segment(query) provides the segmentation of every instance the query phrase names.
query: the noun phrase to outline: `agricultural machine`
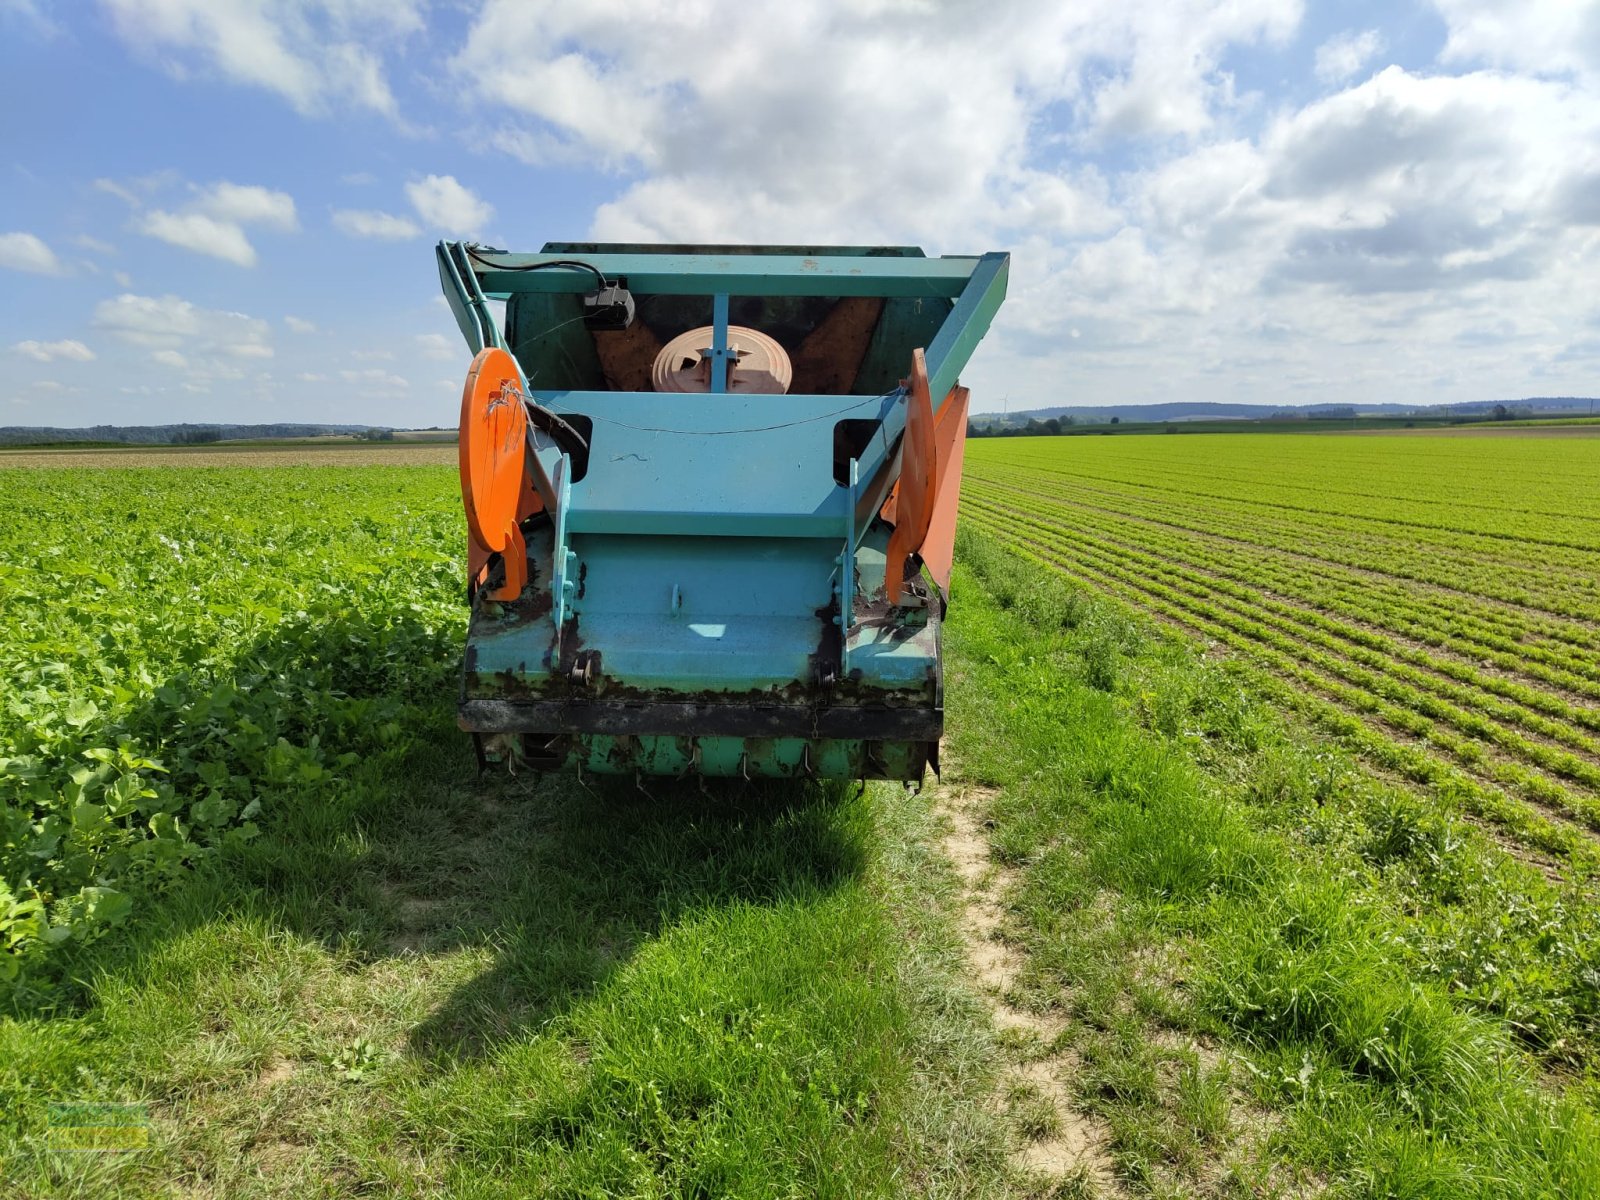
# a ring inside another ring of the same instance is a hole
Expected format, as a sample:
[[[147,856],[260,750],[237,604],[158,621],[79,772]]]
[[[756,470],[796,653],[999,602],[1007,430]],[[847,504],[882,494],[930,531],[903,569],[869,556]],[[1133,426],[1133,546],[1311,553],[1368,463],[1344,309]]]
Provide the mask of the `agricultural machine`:
[[[553,243],[530,255],[447,241],[436,250],[443,291],[474,357],[461,401],[459,457],[468,532],[470,620],[458,717],[483,756],[604,774],[920,779],[937,758],[943,720],[941,629],[952,556],[969,395],[956,381],[1004,298],[1009,256],[928,258],[912,247],[671,246]]]

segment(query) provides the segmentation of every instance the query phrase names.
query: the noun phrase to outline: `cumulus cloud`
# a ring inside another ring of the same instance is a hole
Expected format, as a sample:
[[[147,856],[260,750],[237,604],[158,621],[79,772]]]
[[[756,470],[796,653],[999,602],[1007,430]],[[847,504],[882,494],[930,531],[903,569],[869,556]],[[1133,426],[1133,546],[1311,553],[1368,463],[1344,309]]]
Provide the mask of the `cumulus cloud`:
[[[1042,147],[1033,140],[1047,113],[1076,116],[1080,138],[1189,136],[1210,129],[1233,88],[1219,64],[1232,44],[1283,40],[1298,24],[1300,0],[1179,0],[1160,6],[1093,0],[1070,5],[1032,0],[975,10],[959,5],[779,6],[722,1],[642,10],[618,0],[545,7],[489,0],[452,65],[463,85],[487,104],[523,118],[504,121],[490,134],[496,145],[530,162],[580,162],[630,170],[645,177],[597,212],[595,236],[679,240],[921,240],[945,246],[1034,231],[1068,237],[1116,227],[1103,181],[1091,168],[1058,169],[1065,146]],[[741,52],[707,57],[703,43],[708,27]],[[1027,198],[1048,190],[1052,203],[1034,208]]]
[[[314,322],[292,315],[286,315],[283,319],[286,326],[291,332],[302,334],[311,334],[317,332],[317,327]]]
[[[1315,75],[1324,83],[1341,83],[1353,77],[1373,60],[1383,50],[1384,44],[1381,34],[1376,30],[1369,29],[1361,32],[1346,32],[1333,37],[1318,47],[1315,56]]]
[[[402,240],[414,238],[420,235],[421,229],[409,219],[374,210],[335,210],[332,215],[332,223],[340,231],[350,236],[389,240]]]
[[[162,365],[185,372],[185,387],[204,392],[217,383],[233,383],[247,378],[240,360],[258,360],[273,357],[269,324],[264,320],[233,311],[205,309],[172,294],[158,297],[124,294],[97,304],[91,323],[126,344],[149,351],[152,359]]]
[[[288,232],[298,229],[295,203],[289,194],[254,185],[242,185],[221,181],[204,188],[194,202],[194,207],[218,219],[242,225],[255,225]]]
[[[199,74],[274,92],[304,115],[322,115],[346,105],[396,117],[397,106],[384,69],[382,53],[423,28],[422,0],[303,0],[299,2],[248,0],[99,0],[119,38],[180,79]]]
[[[464,349],[457,343],[439,333],[426,333],[415,336],[414,341],[425,356],[430,359],[445,361],[461,358]]]
[[[446,232],[461,235],[479,235],[494,215],[494,209],[450,175],[430,175],[421,180],[407,183],[405,191],[413,207],[421,218],[430,225]]]
[[[136,231],[180,247],[247,267],[255,266],[259,256],[244,231],[245,224],[286,232],[297,230],[298,223],[294,201],[288,194],[255,185],[242,185],[221,181],[196,190],[194,198],[179,212],[156,209],[136,215],[132,226]]]
[[[35,235],[25,232],[0,233],[0,267],[25,272],[44,275],[59,275],[64,273],[60,261],[47,244]]]
[[[86,362],[93,361],[96,357],[95,353],[81,341],[68,339],[51,342],[42,342],[35,340],[27,340],[16,343],[13,347],[14,351],[37,362],[46,363],[60,360]]]
[[[1449,31],[1441,58],[1446,62],[1472,64],[1479,63],[1512,68],[1539,75],[1600,72],[1600,6],[1580,0],[1517,0],[1513,4],[1500,0],[1432,0]]]
[[[258,260],[257,253],[240,226],[199,212],[173,213],[157,210],[142,215],[133,223],[136,231],[179,247],[246,267],[254,267]]]
[[[409,381],[403,377],[381,368],[369,368],[365,369],[348,369],[339,371],[339,377],[346,382],[365,386],[368,390],[360,393],[367,396],[380,395],[385,391],[402,391],[410,388]]]

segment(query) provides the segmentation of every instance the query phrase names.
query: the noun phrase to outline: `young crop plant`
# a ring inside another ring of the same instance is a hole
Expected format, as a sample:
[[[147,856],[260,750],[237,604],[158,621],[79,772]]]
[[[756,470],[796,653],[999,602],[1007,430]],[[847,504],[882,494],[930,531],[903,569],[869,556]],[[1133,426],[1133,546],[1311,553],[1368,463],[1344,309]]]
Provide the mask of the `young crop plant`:
[[[0,532],[0,735],[0,990],[17,1004],[49,1003],[81,952],[136,915],[140,904],[183,880],[196,864],[254,838],[265,815],[338,788],[357,762],[402,748],[417,720],[417,703],[443,684],[456,632],[455,516],[432,474],[373,467],[357,484],[337,471],[231,472],[189,469],[177,478],[164,471],[0,471],[0,497],[12,517]]]
[[[0,693],[0,813],[4,813],[0,1072],[0,1195],[155,1196],[182,1190],[229,1196],[903,1196],[909,1179],[931,1196],[1003,1196],[1010,1190],[1009,1126],[985,1104],[995,1090],[994,1038],[962,970],[952,891],[928,799],[890,785],[660,781],[480,772],[454,717],[464,598],[458,476],[452,468],[337,467],[0,472],[0,501],[14,517],[0,531],[0,676],[19,685]],[[78,1113],[123,1123],[142,1140],[130,1153],[72,1153]]]
[[[1323,1195],[1600,1196],[1600,1129],[1594,1061],[1600,1042],[1600,913],[1593,878],[1551,876],[1458,816],[1456,796],[1388,781],[1261,694],[1273,678],[1236,659],[1219,660],[987,533],[964,531],[950,633],[953,666],[967,685],[953,694],[953,753],[966,783],[986,794],[991,847],[1016,876],[1004,898],[1007,939],[1028,955],[1011,997],[1062,1029],[1056,1049],[1076,1065],[1080,1107],[1104,1120],[1121,1183],[1137,1195]],[[1109,691],[1094,666],[1112,649],[1120,667]]]
[[[1600,604],[1600,439],[1574,438],[1555,443],[1417,436],[1203,435],[1171,439],[1004,439],[973,444],[967,518],[1018,550],[1119,596],[1259,669],[1260,689],[1313,720],[1371,762],[1495,822],[1514,843],[1560,855],[1565,870],[1586,874],[1595,862],[1600,816]]]

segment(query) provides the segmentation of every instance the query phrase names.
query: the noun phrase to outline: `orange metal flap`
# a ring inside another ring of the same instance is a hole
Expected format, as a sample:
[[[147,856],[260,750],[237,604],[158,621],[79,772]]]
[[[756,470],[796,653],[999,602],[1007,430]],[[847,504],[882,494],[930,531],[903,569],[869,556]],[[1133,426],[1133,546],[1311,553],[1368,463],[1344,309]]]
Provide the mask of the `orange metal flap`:
[[[908,383],[907,419],[903,438],[900,476],[896,487],[895,524],[888,544],[885,583],[888,602],[899,603],[907,559],[923,543],[932,515],[933,501],[938,485],[938,461],[928,375],[923,349],[913,350],[912,370]]]
[[[521,397],[520,374],[512,357],[502,349],[488,346],[475,357],[465,382],[461,407],[458,456],[463,502],[471,542],[485,552],[480,556],[469,547],[469,571],[480,570],[489,553],[501,553],[505,559],[506,585],[491,595],[495,599],[509,599],[519,595],[526,580],[526,561],[518,521],[524,507],[527,420]]]
[[[919,554],[940,589],[947,590],[951,571],[967,427],[969,390],[958,385],[952,389],[939,413],[935,431],[938,464],[936,493],[933,500],[931,518]]]

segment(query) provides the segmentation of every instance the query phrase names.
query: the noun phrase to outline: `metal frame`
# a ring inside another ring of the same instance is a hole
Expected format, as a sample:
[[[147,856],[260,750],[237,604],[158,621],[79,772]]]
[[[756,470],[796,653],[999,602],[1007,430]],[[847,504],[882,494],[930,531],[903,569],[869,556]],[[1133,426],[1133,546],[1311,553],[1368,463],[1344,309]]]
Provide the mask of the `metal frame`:
[[[486,345],[505,346],[504,336],[486,301],[528,292],[586,294],[594,290],[594,276],[582,269],[526,269],[542,263],[583,262],[640,295],[711,295],[714,299],[719,342],[713,351],[713,391],[725,392],[727,300],[734,295],[904,297],[937,297],[955,300],[954,307],[925,353],[936,412],[989,327],[1005,295],[1009,271],[1008,253],[929,258],[831,255],[693,255],[624,253],[570,254],[514,254],[490,250],[469,243],[443,242],[437,248],[440,276],[457,322],[474,354]],[[470,257],[469,248],[513,270],[496,270]],[[539,392],[539,398],[553,398],[564,393]]]
[[[881,775],[872,746],[934,756],[944,721],[938,612],[905,617],[870,609],[885,534],[875,518],[894,480],[908,411],[906,385],[878,394],[743,395],[728,390],[730,301],[744,297],[880,297],[919,314],[932,399],[940,409],[1000,307],[1008,281],[1008,254],[930,258],[914,254],[783,246],[752,255],[706,248],[571,247],[556,253],[513,254],[447,241],[436,252],[445,295],[469,348],[510,347],[491,301],[528,293],[581,296],[597,291],[596,275],[637,295],[708,297],[712,304],[709,394],[531,388],[519,362],[525,398],[556,413],[584,415],[594,423],[586,475],[575,482],[560,444],[529,426],[533,479],[551,519],[530,535],[530,553],[549,550],[549,604],[475,608],[459,710],[462,727],[473,731],[576,736],[603,758],[606,738],[732,738],[862,747],[861,774]],[[878,427],[837,481],[830,470],[837,422],[848,418],[873,419]],[[729,625],[719,616],[685,617],[707,593],[733,598]],[[898,354],[909,339],[893,324],[884,328],[884,354]],[[896,368],[886,356],[866,378],[881,380]],[[702,574],[683,577],[673,555]],[[589,691],[589,667],[601,684]]]

